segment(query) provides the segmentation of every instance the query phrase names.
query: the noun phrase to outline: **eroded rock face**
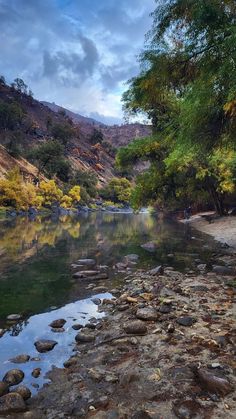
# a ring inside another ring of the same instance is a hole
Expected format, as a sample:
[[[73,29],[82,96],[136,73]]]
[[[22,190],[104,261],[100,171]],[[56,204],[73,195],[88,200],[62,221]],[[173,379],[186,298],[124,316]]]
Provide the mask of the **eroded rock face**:
[[[158,315],[156,310],[154,308],[150,307],[146,307],[138,309],[136,313],[136,317],[141,320],[152,321],[156,321],[158,319]]]
[[[34,344],[38,352],[42,353],[47,352],[53,350],[53,349],[57,344],[57,342],[52,340],[38,340],[40,341],[36,341]]]
[[[15,392],[4,395],[0,399],[0,414],[6,415],[6,414],[22,412],[26,410],[26,406],[24,401],[21,395]]]
[[[131,334],[142,335],[147,333],[147,328],[145,324],[141,321],[137,320],[138,321],[131,321],[127,322],[124,326],[124,329],[127,334]]]
[[[64,324],[65,326],[66,320],[64,319],[57,319],[53,321],[48,325],[52,328],[63,328]]]
[[[197,381],[203,389],[213,394],[217,394],[221,396],[225,396],[233,390],[233,387],[229,381],[225,378],[223,378],[214,374],[210,372],[205,369],[201,368],[200,369],[194,368],[194,373]]]
[[[9,385],[10,386],[16,385],[20,383],[24,378],[24,372],[18,369],[11,369],[13,370],[9,370],[5,375],[3,379],[3,381]]]

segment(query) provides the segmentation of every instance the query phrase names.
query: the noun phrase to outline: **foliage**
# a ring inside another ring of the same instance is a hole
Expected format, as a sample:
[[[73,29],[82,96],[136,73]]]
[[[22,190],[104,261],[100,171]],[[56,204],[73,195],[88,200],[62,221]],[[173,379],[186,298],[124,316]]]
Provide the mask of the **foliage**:
[[[27,94],[27,90],[28,86],[25,83],[21,78],[16,78],[12,84],[12,87],[16,90],[21,93]]]
[[[5,102],[2,100],[0,100],[0,128],[5,129],[14,130],[17,126],[21,124],[23,119],[24,113],[21,107],[17,102],[13,101],[10,103]]]
[[[103,135],[101,131],[95,128],[94,129],[92,133],[89,138],[89,142],[93,145],[97,144],[98,143],[102,143],[104,138],[103,139]]]
[[[167,0],[158,4],[153,14],[153,24],[148,36],[148,40],[145,51],[140,55],[141,70],[139,75],[129,81],[129,87],[123,98],[125,111],[129,114],[145,113],[153,123],[153,130],[157,137],[134,142],[119,151],[116,159],[119,167],[130,167],[139,159],[151,161],[149,171],[138,176],[136,187],[131,197],[136,206],[148,201],[177,206],[181,204],[187,205],[191,202],[197,203],[198,199],[204,202],[210,197],[220,215],[224,213],[224,197],[235,192],[235,172],[236,150],[235,144],[236,112],[236,71],[235,67],[236,55],[235,2],[231,0],[218,1],[214,0],[205,1]]]
[[[65,146],[72,137],[74,133],[74,131],[70,124],[66,122],[64,123],[58,123],[52,126],[51,131],[54,138],[59,141]]]
[[[115,203],[122,203],[124,204],[129,203],[131,194],[131,185],[130,181],[125,178],[113,178],[105,188],[104,188],[100,191],[100,195],[103,199],[111,201]]]
[[[58,188],[54,180],[49,180],[51,181],[41,181],[39,189],[39,193],[42,198],[42,204],[46,206],[51,206],[52,204],[60,202],[63,196],[63,192]]]
[[[84,202],[88,202],[89,198],[89,197],[94,198],[96,197],[97,193],[97,178],[95,174],[91,171],[89,171],[77,170],[74,174],[74,175],[71,181],[71,185],[80,185],[82,194],[83,194],[82,199]]]

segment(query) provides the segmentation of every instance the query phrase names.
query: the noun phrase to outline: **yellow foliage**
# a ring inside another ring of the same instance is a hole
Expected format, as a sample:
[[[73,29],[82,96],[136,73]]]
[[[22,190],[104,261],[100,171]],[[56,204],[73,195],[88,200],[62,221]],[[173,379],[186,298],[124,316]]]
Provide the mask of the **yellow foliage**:
[[[79,202],[81,197],[80,194],[80,186],[77,185],[75,186],[69,191],[68,195],[72,200],[74,202]]]
[[[42,181],[39,188],[39,193],[43,200],[43,204],[46,205],[51,205],[55,202],[60,201],[63,195],[63,193],[57,186],[54,180],[51,180],[47,182],[46,181]]]
[[[61,200],[61,207],[66,208],[71,208],[72,204],[72,198],[70,196],[66,195],[64,195]]]

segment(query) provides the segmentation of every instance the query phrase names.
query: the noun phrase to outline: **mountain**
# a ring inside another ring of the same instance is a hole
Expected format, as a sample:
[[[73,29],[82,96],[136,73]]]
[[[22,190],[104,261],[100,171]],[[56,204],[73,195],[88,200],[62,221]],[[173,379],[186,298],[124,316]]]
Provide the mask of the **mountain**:
[[[101,131],[105,140],[111,143],[113,147],[117,148],[118,147],[127,145],[131,141],[136,138],[142,138],[151,135],[151,126],[143,124],[137,123],[117,125],[106,125],[94,119],[87,117],[82,116],[54,103],[47,102],[43,101],[42,103],[50,109],[55,112],[60,112],[64,113],[71,118],[74,123],[80,126],[81,130],[85,135],[89,135],[91,133],[91,129],[95,128]]]

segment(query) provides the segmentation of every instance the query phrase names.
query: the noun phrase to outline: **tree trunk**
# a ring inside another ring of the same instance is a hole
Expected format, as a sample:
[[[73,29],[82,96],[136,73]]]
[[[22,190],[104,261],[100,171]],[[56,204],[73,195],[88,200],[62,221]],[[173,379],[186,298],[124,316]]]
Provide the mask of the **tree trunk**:
[[[226,215],[226,213],[223,201],[223,197],[218,193],[216,189],[213,185],[209,185],[209,189],[214,205],[216,212],[221,216]]]

